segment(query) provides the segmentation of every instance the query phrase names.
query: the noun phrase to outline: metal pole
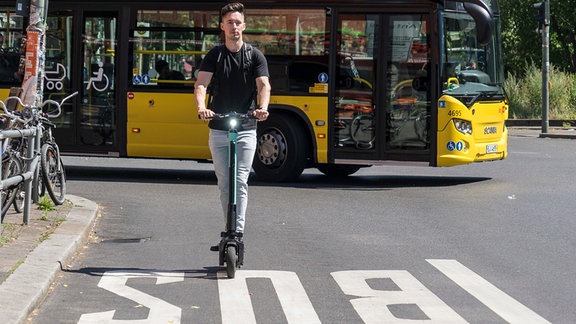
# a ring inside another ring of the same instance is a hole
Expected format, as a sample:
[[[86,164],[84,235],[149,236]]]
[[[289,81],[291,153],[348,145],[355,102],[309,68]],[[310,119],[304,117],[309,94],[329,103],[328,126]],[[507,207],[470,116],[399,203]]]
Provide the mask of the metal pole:
[[[26,40],[26,66],[22,86],[23,91],[21,98],[25,104],[30,105],[38,106],[42,103],[43,97],[43,86],[45,59],[44,55],[45,51],[45,42],[46,20],[48,0],[31,0],[30,7],[30,20],[29,25],[26,29],[27,33]]]
[[[31,179],[27,180],[24,184],[25,198],[24,202],[23,219],[24,224],[28,225],[30,218],[31,199],[32,187],[35,182],[35,177],[36,173],[35,170],[38,166],[39,160],[39,155],[35,154],[36,150],[35,148],[37,145],[36,143],[39,139],[39,133],[38,131],[39,127],[36,127],[37,132],[33,136],[29,136],[28,139],[29,146],[27,150],[27,160],[28,172],[32,172]]]
[[[544,21],[542,27],[542,133],[549,133],[549,75],[550,71],[549,52],[549,37],[550,15],[550,0],[544,0],[545,12]]]

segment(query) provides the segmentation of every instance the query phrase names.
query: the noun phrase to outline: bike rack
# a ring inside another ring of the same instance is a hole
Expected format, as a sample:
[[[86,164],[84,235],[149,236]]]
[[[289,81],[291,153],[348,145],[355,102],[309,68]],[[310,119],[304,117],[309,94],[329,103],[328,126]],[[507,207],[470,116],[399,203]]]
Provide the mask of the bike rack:
[[[25,168],[27,171],[7,179],[0,179],[0,190],[8,186],[18,184],[24,181],[24,193],[25,191],[23,214],[23,223],[28,226],[30,212],[31,200],[38,200],[38,193],[32,191],[32,179],[36,184],[39,179],[34,179],[36,169],[40,160],[42,128],[38,126],[33,126],[27,129],[19,130],[8,129],[0,131],[0,140],[8,138],[19,138],[26,137],[29,144],[25,161]],[[58,113],[52,115],[48,114],[47,117],[59,117],[62,111],[61,107],[64,102],[78,94],[78,91],[66,97],[59,102],[49,99],[44,101],[38,108],[42,109],[47,104],[54,104],[58,106]],[[20,98],[16,96],[11,96],[1,101],[0,109],[6,113],[10,114],[6,108],[5,101],[9,99],[15,99],[21,106],[25,107],[34,108],[29,105],[24,104]],[[0,171],[2,167],[2,162],[0,158]],[[0,231],[3,228],[0,222]],[[0,199],[0,210],[2,203]],[[41,176],[36,174],[36,177]]]
[[[18,184],[24,181],[24,189],[25,193],[23,215],[23,223],[28,226],[30,214],[32,187],[32,180],[34,176],[35,170],[39,162],[38,146],[39,140],[38,135],[40,135],[36,126],[31,128],[22,130],[4,130],[0,131],[0,140],[11,138],[19,138],[26,137],[30,145],[27,151],[27,155],[25,159],[25,168],[26,172],[16,175],[6,179],[0,179],[0,191],[6,187]],[[2,168],[2,159],[0,159],[0,171]],[[0,199],[0,210],[2,207],[2,202]],[[40,179],[33,179],[36,181]]]

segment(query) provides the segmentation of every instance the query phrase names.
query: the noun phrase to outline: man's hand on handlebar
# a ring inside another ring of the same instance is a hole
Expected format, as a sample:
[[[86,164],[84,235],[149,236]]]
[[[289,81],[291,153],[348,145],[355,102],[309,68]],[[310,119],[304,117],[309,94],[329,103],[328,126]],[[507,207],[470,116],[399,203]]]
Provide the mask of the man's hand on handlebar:
[[[266,110],[268,109],[257,109],[251,114],[259,121],[263,121],[267,119],[269,115],[269,112]]]
[[[198,117],[203,120],[206,121],[210,120],[215,113],[211,110],[206,108],[202,109],[199,109],[198,112]]]

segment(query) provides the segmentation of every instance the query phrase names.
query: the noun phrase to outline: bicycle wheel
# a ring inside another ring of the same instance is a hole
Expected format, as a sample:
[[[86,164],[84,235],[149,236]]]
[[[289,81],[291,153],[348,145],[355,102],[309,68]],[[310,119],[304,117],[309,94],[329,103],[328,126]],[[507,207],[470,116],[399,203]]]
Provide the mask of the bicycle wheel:
[[[60,205],[64,203],[66,191],[66,182],[64,166],[55,148],[50,144],[44,144],[41,149],[41,171],[44,184],[46,190],[55,204]]]
[[[231,279],[235,277],[236,267],[238,257],[236,253],[236,247],[232,245],[228,245],[226,249],[226,270],[228,278],[232,278]]]
[[[19,187],[21,189],[17,189],[13,203],[14,208],[17,213],[22,213],[24,209],[24,203],[25,193],[23,189],[20,185]]]
[[[36,203],[38,202],[40,198],[44,196],[46,192],[44,181],[42,178],[41,171],[40,172],[41,167],[41,163],[42,162],[38,163],[32,180],[32,197],[31,197],[33,202]]]
[[[1,212],[0,221],[2,221],[8,210],[13,203],[19,190],[20,185],[21,183],[14,185],[10,186],[2,190],[1,194],[2,204],[2,208]],[[3,163],[2,179],[7,179],[11,177],[22,173],[22,162],[19,157],[12,156]]]
[[[350,125],[350,133],[351,137],[354,141],[357,148],[360,149],[371,149],[373,146],[373,142],[375,138],[375,128],[373,124],[373,115],[357,115],[353,120]]]
[[[23,212],[24,208],[25,191],[24,190],[24,182],[20,182],[22,183],[19,183],[14,194],[14,196],[13,205],[16,212],[19,213]]]

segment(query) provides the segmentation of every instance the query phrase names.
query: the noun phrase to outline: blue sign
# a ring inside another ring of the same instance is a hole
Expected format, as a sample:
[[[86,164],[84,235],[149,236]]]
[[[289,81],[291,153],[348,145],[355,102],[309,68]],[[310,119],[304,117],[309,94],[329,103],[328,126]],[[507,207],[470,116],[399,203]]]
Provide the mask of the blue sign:
[[[142,77],[140,75],[136,75],[134,76],[133,77],[133,84],[137,84],[136,85],[141,83],[142,81]]]
[[[449,141],[446,146],[449,151],[454,151],[452,150],[456,149],[456,143],[452,141]]]
[[[456,150],[458,151],[462,151],[463,147],[463,142],[459,141],[460,142],[456,143]]]
[[[328,74],[324,72],[323,72],[318,75],[318,81],[322,83],[324,83],[328,82]]]
[[[149,84],[151,79],[149,75],[147,74],[146,74],[142,76],[142,83],[147,85],[148,84]]]
[[[442,100],[438,102],[438,107],[441,108],[446,108],[446,101]]]

